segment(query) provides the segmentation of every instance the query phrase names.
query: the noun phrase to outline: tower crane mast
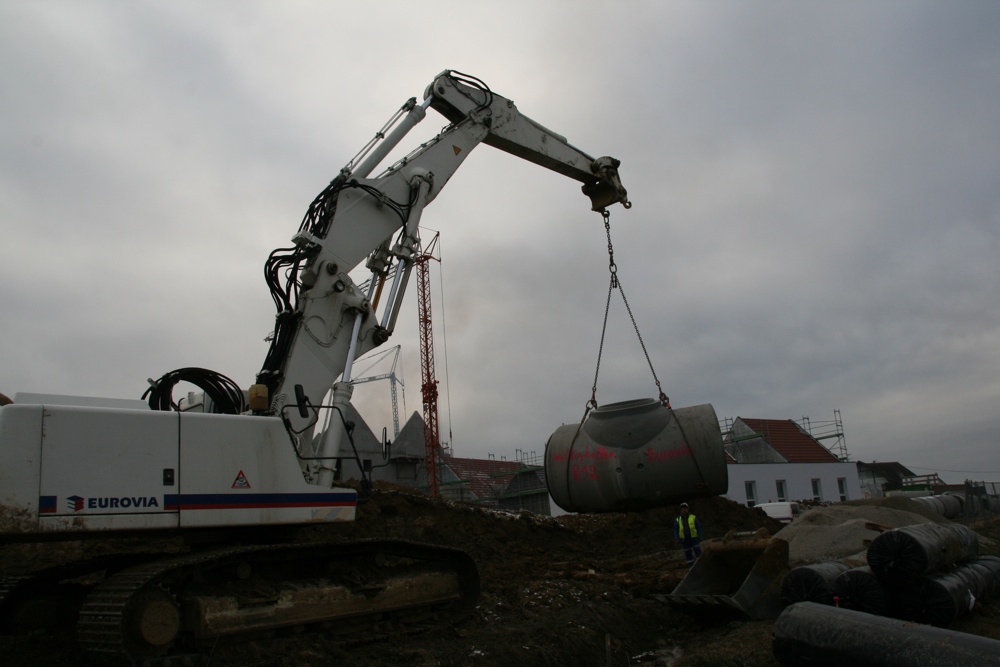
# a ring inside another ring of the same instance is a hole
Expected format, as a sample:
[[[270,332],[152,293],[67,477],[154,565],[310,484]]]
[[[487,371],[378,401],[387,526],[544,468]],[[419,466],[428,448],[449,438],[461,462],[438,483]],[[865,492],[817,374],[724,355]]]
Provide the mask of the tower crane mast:
[[[425,460],[428,495],[438,496],[439,470],[438,463],[441,455],[440,434],[438,419],[438,392],[434,357],[429,270],[430,260],[441,261],[434,254],[439,241],[439,233],[436,233],[429,243],[414,260],[418,281],[418,318],[422,383],[421,388],[423,408],[425,451]]]

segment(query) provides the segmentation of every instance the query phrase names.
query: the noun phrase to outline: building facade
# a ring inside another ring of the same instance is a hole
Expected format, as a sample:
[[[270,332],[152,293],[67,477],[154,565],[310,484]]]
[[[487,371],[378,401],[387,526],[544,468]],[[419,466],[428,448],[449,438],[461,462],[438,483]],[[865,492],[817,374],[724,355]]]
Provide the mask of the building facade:
[[[510,511],[526,510],[537,514],[551,515],[551,507],[543,470],[520,462],[491,459],[467,459],[444,456],[437,462],[438,491],[441,496],[455,501],[472,503]],[[381,481],[424,490],[428,489],[423,418],[414,411],[387,450],[351,404],[343,421],[354,423],[350,436],[343,439],[340,454],[345,457],[337,463],[337,480],[361,480],[363,471],[373,483]]]
[[[759,503],[792,501],[837,502],[860,499],[864,496],[859,481],[857,465],[853,462],[841,461],[794,421],[741,418],[737,417],[724,439],[729,473],[729,487],[726,498],[751,507]]]

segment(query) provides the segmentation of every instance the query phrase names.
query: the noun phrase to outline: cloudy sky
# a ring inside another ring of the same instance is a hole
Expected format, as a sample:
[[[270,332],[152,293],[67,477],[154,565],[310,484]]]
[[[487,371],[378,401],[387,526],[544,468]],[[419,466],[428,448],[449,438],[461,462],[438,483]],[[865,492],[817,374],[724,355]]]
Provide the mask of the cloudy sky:
[[[618,272],[656,373],[675,407],[712,402],[719,416],[831,421],[839,409],[851,460],[899,461],[919,474],[938,472],[948,481],[1000,478],[1000,5],[995,2],[626,2],[509,0],[505,2],[115,2],[0,2],[0,390],[139,398],[149,378],[186,365],[211,368],[249,386],[263,360],[275,313],[262,274],[270,250],[287,246],[311,200],[402,103],[447,68],[471,74],[591,155],[617,157],[634,207],[612,209],[611,226]],[[558,425],[578,421],[591,394],[609,278],[605,229],[574,181],[482,145],[423,216],[425,226],[441,232],[441,265],[434,268],[434,309],[443,434],[458,455],[515,458],[517,450],[540,453]],[[656,395],[656,386],[619,296],[613,298],[596,397],[601,404]],[[414,291],[390,345],[398,345],[407,413],[422,409]],[[388,425],[389,386],[383,381],[359,386],[356,401],[373,427]],[[446,121],[433,112],[413,133],[418,141],[432,137]]]

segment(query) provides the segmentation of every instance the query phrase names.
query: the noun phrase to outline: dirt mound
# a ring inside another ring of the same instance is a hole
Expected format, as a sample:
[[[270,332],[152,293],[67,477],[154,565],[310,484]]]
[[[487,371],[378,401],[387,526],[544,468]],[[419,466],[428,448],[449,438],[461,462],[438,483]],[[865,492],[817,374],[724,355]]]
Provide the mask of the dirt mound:
[[[524,513],[499,512],[481,507],[433,499],[403,488],[380,485],[367,503],[359,506],[356,522],[309,529],[305,539],[343,541],[368,538],[403,539],[461,548],[474,557],[480,569],[482,596],[473,616],[446,631],[422,634],[388,632],[374,644],[356,645],[345,639],[316,635],[234,643],[216,649],[211,665],[298,664],[335,660],[342,665],[412,664],[499,665],[604,664],[609,655],[617,665],[657,648],[688,625],[685,619],[648,596],[672,591],[688,570],[673,540],[674,508],[623,514],[568,515],[554,518]],[[8,574],[117,548],[140,551],[143,541],[121,541],[7,546],[0,549],[0,567]],[[692,511],[700,518],[707,540],[732,530],[777,529],[781,526],[762,513],[718,497],[691,501]],[[22,657],[23,664],[45,662],[84,664],[71,639],[35,643],[31,638],[3,637],[0,646],[5,655]],[[172,542],[158,542],[153,548],[177,548]]]
[[[672,537],[675,507],[626,514],[570,515],[553,518],[523,513],[502,512],[429,498],[402,488],[379,486],[370,500],[359,507],[356,522],[310,529],[304,539],[342,541],[366,538],[404,539],[460,548],[471,554],[480,568],[482,597],[470,617],[444,628],[387,628],[378,636],[367,635],[364,643],[339,635],[314,633],[218,643],[209,662],[214,666],[333,664],[344,665],[474,665],[482,667],[553,665],[775,665],[770,648],[770,623],[765,621],[710,624],[694,620],[654,600],[651,595],[671,593],[688,569]],[[731,530],[750,531],[763,527],[776,534],[783,526],[761,512],[718,497],[690,501],[692,511],[700,518],[707,539],[720,538]],[[62,636],[0,637],[0,652],[10,664],[88,665],[69,634]],[[119,547],[137,550],[150,547],[149,541],[0,547],[0,576],[27,569],[32,563],[51,562]],[[167,540],[154,548],[176,548],[176,544]]]

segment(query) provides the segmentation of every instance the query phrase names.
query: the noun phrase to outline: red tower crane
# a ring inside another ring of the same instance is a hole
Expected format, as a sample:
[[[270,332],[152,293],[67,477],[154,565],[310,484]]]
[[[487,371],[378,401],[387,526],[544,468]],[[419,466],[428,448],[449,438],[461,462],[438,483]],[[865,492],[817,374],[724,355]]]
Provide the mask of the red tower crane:
[[[421,390],[422,394],[425,448],[425,460],[428,494],[437,497],[439,477],[438,464],[441,453],[438,419],[438,383],[436,379],[433,344],[429,268],[429,260],[441,261],[433,255],[439,240],[439,233],[436,233],[428,245],[414,260],[418,281],[418,316],[422,383]]]

